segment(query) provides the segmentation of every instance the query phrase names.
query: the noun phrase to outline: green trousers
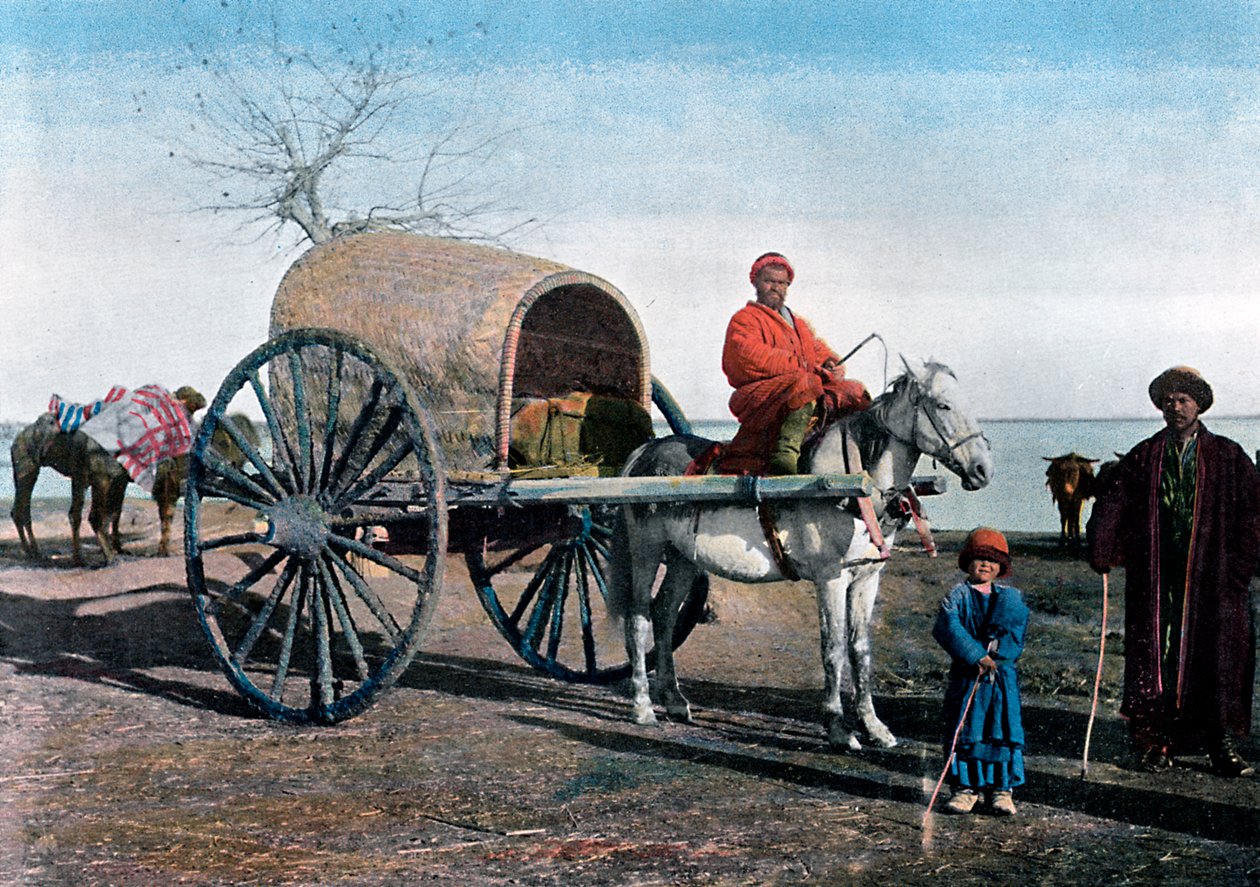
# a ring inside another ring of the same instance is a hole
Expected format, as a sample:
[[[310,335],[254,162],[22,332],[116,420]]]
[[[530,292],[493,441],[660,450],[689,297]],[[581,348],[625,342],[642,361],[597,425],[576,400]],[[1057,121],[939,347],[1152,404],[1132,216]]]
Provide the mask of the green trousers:
[[[770,451],[767,469],[767,475],[793,475],[799,473],[798,464],[803,441],[814,413],[815,405],[811,402],[787,414],[782,421],[777,438]]]

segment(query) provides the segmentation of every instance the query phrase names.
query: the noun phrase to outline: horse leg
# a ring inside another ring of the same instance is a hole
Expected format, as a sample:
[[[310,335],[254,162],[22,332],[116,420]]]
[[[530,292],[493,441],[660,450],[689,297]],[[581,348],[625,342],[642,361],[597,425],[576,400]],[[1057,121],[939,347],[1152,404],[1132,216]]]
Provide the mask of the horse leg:
[[[110,478],[93,478],[91,485],[91,493],[92,497],[89,515],[89,523],[93,530],[107,565],[112,564],[114,552],[108,536],[110,518],[107,513],[110,496]]]
[[[672,640],[680,605],[692,586],[698,573],[695,567],[684,558],[674,554],[667,559],[667,569],[656,598],[652,605],[653,633],[657,651],[656,678],[658,698],[669,719],[685,723],[692,723],[690,707],[679,686],[676,674]]]
[[[111,528],[111,541],[115,552],[121,553],[123,550],[120,533],[120,523],[129,477],[125,473],[115,476],[110,484],[108,498],[108,512]]]
[[[85,480],[80,476],[72,476],[71,481],[71,503],[68,515],[71,530],[73,559],[78,566],[83,564],[80,536],[80,531],[85,490]]]
[[[868,739],[877,747],[888,748],[896,745],[896,738],[889,729],[876,715],[872,698],[872,660],[871,621],[879,587],[881,567],[859,572],[849,591],[849,636],[848,645],[855,695],[856,717]]]
[[[635,520],[631,517],[627,518],[629,575],[629,597],[624,626],[627,653],[631,669],[630,680],[634,722],[645,725],[657,723],[651,700],[646,661],[652,630],[650,617],[652,587],[662,552],[658,546],[638,544],[633,531]]]
[[[844,648],[848,634],[846,630],[847,610],[846,604],[851,578],[850,570],[845,570],[838,576],[816,585],[819,611],[820,641],[824,679],[823,723],[828,742],[834,748],[856,752],[861,750],[859,738],[845,725],[842,692],[842,678],[846,657]]]
[[[38,467],[32,472],[19,473],[19,467],[14,464],[14,479],[15,495],[11,516],[16,527],[23,552],[29,558],[40,558],[41,556],[33,531],[31,508],[33,489],[38,477]]]

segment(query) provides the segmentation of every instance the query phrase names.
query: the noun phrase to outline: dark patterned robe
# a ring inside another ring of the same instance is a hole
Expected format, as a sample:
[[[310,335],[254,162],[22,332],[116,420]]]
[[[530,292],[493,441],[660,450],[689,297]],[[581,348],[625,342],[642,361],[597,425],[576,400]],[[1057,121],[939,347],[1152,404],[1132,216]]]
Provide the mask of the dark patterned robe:
[[[1183,578],[1170,562],[1180,563],[1180,554],[1169,539],[1170,514],[1161,514],[1160,482],[1163,474],[1168,431],[1164,430],[1142,442],[1125,455],[1100,491],[1087,526],[1091,562],[1096,568],[1125,566],[1125,683],[1122,709],[1139,744],[1171,743],[1178,750],[1193,751],[1225,734],[1246,735],[1250,727],[1255,656],[1248,585],[1260,557],[1260,474],[1246,452],[1232,440],[1212,434],[1202,425],[1198,434],[1191,524]],[[1176,602],[1172,620],[1167,609],[1171,600]]]

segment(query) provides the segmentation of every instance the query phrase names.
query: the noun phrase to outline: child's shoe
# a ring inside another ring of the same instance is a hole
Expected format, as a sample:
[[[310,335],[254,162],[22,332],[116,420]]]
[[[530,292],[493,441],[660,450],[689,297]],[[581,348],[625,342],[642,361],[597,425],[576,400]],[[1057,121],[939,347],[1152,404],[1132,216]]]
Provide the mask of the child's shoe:
[[[999,816],[1013,816],[1016,812],[1016,808],[1013,802],[1012,792],[1008,791],[995,791],[991,797],[989,806],[992,813]]]
[[[971,812],[976,805],[978,800],[978,796],[974,791],[963,789],[955,790],[948,802],[945,806],[945,810],[951,813],[958,814],[966,814]]]

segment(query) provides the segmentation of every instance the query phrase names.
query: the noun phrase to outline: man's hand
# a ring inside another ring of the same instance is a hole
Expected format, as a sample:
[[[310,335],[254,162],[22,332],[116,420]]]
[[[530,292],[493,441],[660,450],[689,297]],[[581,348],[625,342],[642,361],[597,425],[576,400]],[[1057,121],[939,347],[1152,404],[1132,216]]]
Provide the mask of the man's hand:
[[[978,677],[995,674],[997,666],[995,661],[987,654],[976,663],[979,671]]]
[[[835,357],[830,357],[821,364],[822,369],[829,371],[833,371],[841,366],[841,362]]]

